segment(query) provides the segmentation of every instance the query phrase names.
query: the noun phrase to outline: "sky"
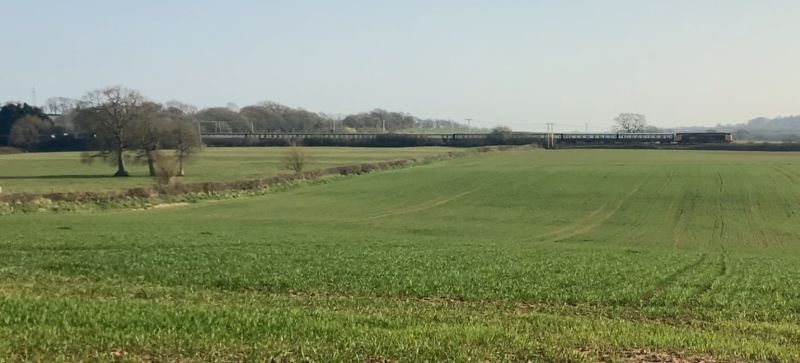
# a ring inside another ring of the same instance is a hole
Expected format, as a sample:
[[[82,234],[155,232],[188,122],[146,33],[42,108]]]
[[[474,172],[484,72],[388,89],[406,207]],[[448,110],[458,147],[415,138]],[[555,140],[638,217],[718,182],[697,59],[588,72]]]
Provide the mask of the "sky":
[[[178,100],[202,107],[223,106],[232,101],[241,106],[269,100],[313,111],[346,114],[379,108],[459,121],[470,118],[479,126],[503,125],[526,131],[544,130],[544,123],[556,122],[558,131],[610,129],[615,115],[624,112],[644,113],[651,124],[664,127],[744,122],[758,116],[800,115],[800,0],[630,0],[472,1],[466,0],[338,1],[70,0],[0,0],[4,47],[0,57],[0,100],[32,101],[35,86],[39,105],[52,96],[79,98],[89,90],[120,84],[138,90],[154,101]]]

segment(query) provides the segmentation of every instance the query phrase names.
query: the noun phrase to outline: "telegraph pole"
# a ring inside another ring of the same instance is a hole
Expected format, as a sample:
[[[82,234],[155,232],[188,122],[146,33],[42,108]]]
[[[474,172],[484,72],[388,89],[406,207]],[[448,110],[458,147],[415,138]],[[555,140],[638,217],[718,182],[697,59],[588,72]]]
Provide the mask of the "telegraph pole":
[[[544,124],[546,125],[545,130],[544,141],[544,145],[545,149],[549,149],[550,147],[550,124],[551,123],[547,122]]]
[[[551,122],[547,123],[546,122],[547,128],[547,139],[546,146],[548,149],[552,149],[555,145],[554,130],[555,123]]]
[[[553,145],[553,128],[554,124],[551,122],[547,122],[549,123],[546,123],[547,128],[546,135],[546,147],[547,149],[551,149]]]

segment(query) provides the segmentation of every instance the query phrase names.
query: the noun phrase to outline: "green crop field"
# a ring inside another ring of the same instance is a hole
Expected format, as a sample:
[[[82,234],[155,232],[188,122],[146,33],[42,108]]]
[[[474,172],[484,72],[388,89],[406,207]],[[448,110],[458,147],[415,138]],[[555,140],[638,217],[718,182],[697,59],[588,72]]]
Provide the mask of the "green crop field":
[[[116,167],[102,161],[97,161],[90,164],[81,163],[80,152],[61,152],[0,155],[0,185],[5,193],[29,192],[88,191],[119,189],[154,185],[153,179],[147,176],[147,168],[145,164],[129,161],[128,166],[133,176],[126,178],[113,178]],[[283,172],[283,156],[286,148],[276,147],[272,148],[234,147],[230,148],[207,148],[200,152],[187,167],[186,182],[209,181],[226,181],[268,177]],[[331,147],[327,148],[309,147],[305,149],[310,161],[310,169],[361,163],[415,157],[440,153],[448,149],[437,147],[407,148],[345,148]]]
[[[390,361],[617,361],[676,357],[725,361],[800,361],[800,154],[637,150],[523,150],[481,154],[410,168],[337,179],[263,196],[136,211],[19,214],[0,217],[0,358],[12,361],[265,361],[369,362]]]

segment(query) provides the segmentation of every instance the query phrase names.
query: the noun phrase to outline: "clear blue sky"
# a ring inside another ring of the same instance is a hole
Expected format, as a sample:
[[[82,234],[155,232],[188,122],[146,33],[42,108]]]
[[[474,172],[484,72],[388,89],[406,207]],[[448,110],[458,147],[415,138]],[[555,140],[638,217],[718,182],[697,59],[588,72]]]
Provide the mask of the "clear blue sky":
[[[119,84],[131,87],[160,102],[175,99],[201,106],[225,105],[229,101],[242,105],[271,100],[316,111],[348,113],[379,107],[427,117],[472,118],[484,126],[503,124],[518,129],[540,130],[544,121],[576,126],[588,121],[593,130],[607,129],[618,112],[644,112],[651,123],[661,126],[742,122],[757,116],[800,114],[800,0],[738,0],[470,1],[462,0],[420,1],[222,1],[0,0],[4,40],[0,100],[31,100],[31,87],[38,86],[40,103],[50,96],[79,97],[90,89]]]

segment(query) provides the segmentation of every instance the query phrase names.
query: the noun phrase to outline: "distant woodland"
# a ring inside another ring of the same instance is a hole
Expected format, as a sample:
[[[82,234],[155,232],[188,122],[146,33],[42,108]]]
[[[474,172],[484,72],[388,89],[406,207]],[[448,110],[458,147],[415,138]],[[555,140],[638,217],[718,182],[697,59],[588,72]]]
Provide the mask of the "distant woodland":
[[[87,144],[86,134],[97,140],[97,122],[91,122],[92,110],[97,110],[99,106],[108,106],[136,119],[127,128],[139,131],[142,125],[164,125],[167,119],[180,119],[182,124],[192,124],[195,130],[205,132],[238,133],[390,133],[397,132],[418,133],[487,131],[448,119],[421,118],[404,112],[389,111],[379,108],[354,114],[342,115],[317,112],[268,101],[242,107],[230,103],[223,107],[199,108],[193,105],[177,101],[159,103],[150,100],[139,92],[121,87],[111,87],[90,92],[80,98],[56,97],[48,99],[45,104],[37,107],[21,102],[7,102],[0,107],[0,147],[11,146],[24,150],[82,150],[92,146]],[[118,104],[112,99],[96,100],[97,92],[111,90],[124,91],[123,103]],[[128,136],[136,133],[121,129]]]

